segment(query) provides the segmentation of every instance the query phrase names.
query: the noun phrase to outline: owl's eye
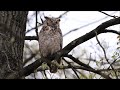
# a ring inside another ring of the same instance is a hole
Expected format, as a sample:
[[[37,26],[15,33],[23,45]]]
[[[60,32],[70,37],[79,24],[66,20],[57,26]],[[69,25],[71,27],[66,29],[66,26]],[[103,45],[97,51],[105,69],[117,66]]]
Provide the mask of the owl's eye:
[[[56,20],[59,22],[60,22],[60,19]]]
[[[48,22],[47,20],[47,25],[49,25],[53,23],[50,19]]]
[[[55,21],[56,24],[60,22],[60,19],[56,20],[58,21]]]
[[[59,21],[55,21],[55,24],[59,23],[57,22]]]

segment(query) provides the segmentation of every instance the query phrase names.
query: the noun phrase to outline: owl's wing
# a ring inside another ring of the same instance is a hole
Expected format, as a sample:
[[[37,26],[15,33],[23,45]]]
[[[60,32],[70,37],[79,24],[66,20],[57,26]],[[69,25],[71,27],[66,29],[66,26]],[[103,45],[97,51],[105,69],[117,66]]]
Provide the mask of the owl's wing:
[[[60,35],[60,47],[62,50],[63,42],[63,38],[62,33],[60,27],[58,31]]]

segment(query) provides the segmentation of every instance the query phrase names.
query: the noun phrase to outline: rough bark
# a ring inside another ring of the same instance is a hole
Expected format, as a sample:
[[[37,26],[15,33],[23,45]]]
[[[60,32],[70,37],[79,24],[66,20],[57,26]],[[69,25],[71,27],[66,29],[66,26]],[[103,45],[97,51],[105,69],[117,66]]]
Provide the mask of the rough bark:
[[[17,71],[18,73],[23,67],[23,51],[25,35],[26,25],[28,11],[0,11],[0,79],[5,79],[9,74]],[[19,77],[19,74],[18,75]]]

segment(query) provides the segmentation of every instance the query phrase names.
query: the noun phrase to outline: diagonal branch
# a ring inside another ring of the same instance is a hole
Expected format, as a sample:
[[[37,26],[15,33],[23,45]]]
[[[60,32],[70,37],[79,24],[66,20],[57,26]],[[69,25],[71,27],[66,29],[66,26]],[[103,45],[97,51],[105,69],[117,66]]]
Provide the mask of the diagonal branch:
[[[83,63],[77,59],[75,58],[71,55],[67,55],[65,56],[69,58],[78,64],[87,68],[93,69],[90,67],[90,66]]]
[[[77,77],[79,80],[80,78],[78,74],[77,75],[76,69],[74,69],[70,62],[69,62],[64,59],[64,61],[68,64],[69,68],[70,66],[71,68]]]
[[[65,12],[58,17],[59,18],[61,18],[66,14],[70,11],[65,11]]]
[[[104,54],[104,56],[108,64],[110,64],[110,65],[114,72],[117,79],[118,79],[117,74],[113,66],[112,67],[112,63],[111,65],[107,57],[106,52],[104,48],[101,44],[97,36],[97,32],[95,32],[96,34],[96,39],[99,45],[102,49]]]
[[[116,18],[119,16],[114,16],[106,13],[102,11],[99,11],[99,12],[111,17]]]
[[[69,53],[71,50],[80,44],[81,44],[86,41],[87,41],[92,38],[96,36],[95,30],[99,36],[100,33],[104,33],[104,30],[108,27],[113,25],[120,24],[120,17],[118,18],[112,19],[105,22],[100,25],[95,29],[88,33],[87,33],[84,35],[76,39],[71,42],[60,51],[57,53],[62,56]]]
[[[85,70],[93,72],[98,74],[107,79],[109,79],[111,78],[107,75],[101,72],[99,72],[88,65],[85,64],[81,62],[77,59],[75,58],[71,55],[66,55],[67,57],[71,59],[75,62],[82,66],[83,66],[84,69],[82,70]]]

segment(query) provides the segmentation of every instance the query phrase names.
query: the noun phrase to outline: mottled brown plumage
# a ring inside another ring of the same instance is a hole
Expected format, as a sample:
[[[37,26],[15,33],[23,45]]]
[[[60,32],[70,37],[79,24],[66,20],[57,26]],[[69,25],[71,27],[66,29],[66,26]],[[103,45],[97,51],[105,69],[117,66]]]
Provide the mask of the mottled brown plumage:
[[[40,32],[39,33],[39,45],[40,53],[41,57],[44,57],[48,59],[48,60],[52,60],[55,58],[50,58],[51,55],[62,49],[62,47],[63,39],[61,30],[59,26],[60,19],[59,18],[55,18],[45,17],[46,20],[43,22],[43,26]],[[57,72],[57,68],[55,67],[51,67],[51,65],[47,65],[50,67],[50,72],[54,73]],[[56,62],[60,63],[60,59],[59,61]]]

